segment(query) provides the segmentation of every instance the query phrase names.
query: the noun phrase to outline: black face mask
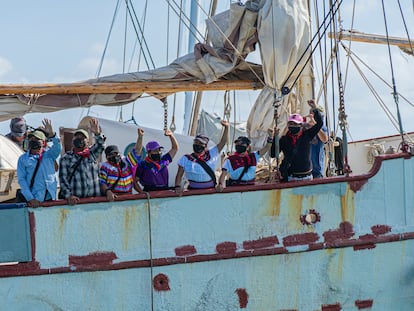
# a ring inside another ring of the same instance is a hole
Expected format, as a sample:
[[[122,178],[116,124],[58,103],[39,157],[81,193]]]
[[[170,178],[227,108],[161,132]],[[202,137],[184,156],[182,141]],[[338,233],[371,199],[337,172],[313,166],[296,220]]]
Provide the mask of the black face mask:
[[[201,145],[195,144],[193,144],[193,151],[196,153],[200,153],[204,151],[205,147]]]
[[[120,155],[116,155],[114,156],[108,157],[108,161],[115,164],[119,164],[121,161],[121,157]]]
[[[77,138],[73,140],[73,144],[75,148],[83,148],[87,145],[86,144],[84,139]]]
[[[235,145],[236,152],[239,153],[243,153],[247,150],[247,146],[241,145]]]
[[[301,128],[302,127],[289,126],[288,128],[290,133],[294,135],[298,134],[300,132]]]
[[[161,160],[161,154],[157,153],[155,154],[151,154],[150,157],[151,160],[158,162]]]
[[[34,140],[30,140],[28,144],[29,149],[39,149],[43,146],[42,145],[41,141]]]

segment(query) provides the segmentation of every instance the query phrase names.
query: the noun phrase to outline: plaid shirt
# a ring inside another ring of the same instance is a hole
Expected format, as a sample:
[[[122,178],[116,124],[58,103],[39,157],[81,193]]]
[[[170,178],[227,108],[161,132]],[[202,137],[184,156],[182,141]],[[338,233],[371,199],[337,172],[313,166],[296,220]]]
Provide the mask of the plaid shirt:
[[[82,198],[88,197],[101,196],[101,193],[99,181],[99,170],[100,164],[98,159],[105,147],[103,135],[104,134],[95,135],[96,143],[90,147],[90,157],[83,158],[72,151],[69,151],[62,156],[60,160],[60,169],[59,173],[60,185],[60,197],[67,198],[73,195]],[[74,170],[79,160],[80,162],[75,171]]]

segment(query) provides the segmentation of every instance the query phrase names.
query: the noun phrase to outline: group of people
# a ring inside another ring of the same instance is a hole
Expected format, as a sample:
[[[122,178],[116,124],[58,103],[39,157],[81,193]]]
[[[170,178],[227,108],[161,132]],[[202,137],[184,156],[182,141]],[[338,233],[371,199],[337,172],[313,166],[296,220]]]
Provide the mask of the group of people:
[[[23,118],[14,118],[10,124],[11,132],[7,136],[18,144],[25,152],[18,160],[17,174],[20,187],[16,197],[17,202],[25,202],[32,207],[39,207],[42,201],[65,199],[71,206],[79,202],[80,198],[106,196],[108,201],[114,201],[119,195],[132,193],[133,189],[140,193],[157,190],[173,190],[180,196],[183,192],[185,183],[189,189],[215,188],[220,192],[229,186],[240,185],[250,185],[255,183],[256,165],[261,157],[271,150],[271,156],[275,157],[275,147],[274,134],[278,129],[269,129],[266,143],[262,149],[252,152],[250,139],[242,135],[234,141],[235,152],[227,157],[223,163],[221,175],[216,179],[215,169],[221,158],[221,151],[227,143],[229,124],[226,120],[221,122],[224,129],[219,143],[209,148],[209,138],[201,133],[193,138],[193,152],[184,155],[177,162],[178,167],[174,186],[170,187],[168,169],[179,148],[178,143],[172,132],[168,130],[163,134],[170,138],[171,148],[167,153],[163,153],[164,148],[156,141],[149,141],[145,146],[145,158],[142,154],[144,133],[142,128],[137,128],[137,139],[134,147],[126,156],[122,155],[117,145],[105,145],[105,138],[96,119],[90,119],[89,132],[80,128],[73,132],[72,149],[61,155],[62,145],[52,126],[50,120],[44,119],[41,126],[26,135],[26,125]],[[284,181],[318,178],[323,177],[323,145],[327,137],[320,110],[313,101],[308,101],[311,108],[308,121],[298,114],[290,115],[287,129],[278,142],[285,157],[280,167]],[[107,161],[100,161],[103,152]],[[312,152],[313,145],[317,145],[319,149]],[[91,137],[89,133],[94,135],[93,145]],[[57,160],[61,154],[58,166]],[[187,182],[183,181],[184,174]]]

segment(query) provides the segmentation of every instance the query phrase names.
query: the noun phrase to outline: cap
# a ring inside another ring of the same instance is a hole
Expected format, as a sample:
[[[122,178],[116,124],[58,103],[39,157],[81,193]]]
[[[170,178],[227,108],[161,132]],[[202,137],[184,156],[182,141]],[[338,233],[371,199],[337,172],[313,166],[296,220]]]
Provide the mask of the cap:
[[[145,148],[147,152],[155,150],[161,148],[165,148],[161,146],[160,146],[158,142],[154,141],[151,141],[147,143]]]
[[[32,132],[28,135],[29,137],[29,138],[33,136],[37,138],[38,139],[45,141],[46,141],[46,137],[44,133],[42,132],[44,131],[36,130]]]
[[[201,134],[199,134],[195,136],[194,140],[197,140],[202,143],[206,145],[208,144],[209,140],[210,139],[206,136]]]
[[[13,135],[21,137],[22,136],[26,133],[27,128],[26,123],[24,119],[20,117],[16,117],[18,118],[13,118],[10,123],[10,129]]]
[[[296,114],[291,114],[289,117],[288,122],[293,122],[297,124],[302,124],[303,122],[303,118],[300,114],[294,113]]]
[[[110,145],[106,147],[104,153],[105,151],[105,155],[107,156],[114,152],[120,153],[119,152],[119,150],[117,146],[115,145]]]
[[[80,133],[85,136],[86,139],[89,139],[89,134],[87,130],[83,129],[77,129],[72,133],[75,135],[79,133]]]
[[[244,145],[248,145],[248,147],[251,143],[251,141],[248,137],[244,136],[240,136],[233,142],[235,143],[239,143]]]

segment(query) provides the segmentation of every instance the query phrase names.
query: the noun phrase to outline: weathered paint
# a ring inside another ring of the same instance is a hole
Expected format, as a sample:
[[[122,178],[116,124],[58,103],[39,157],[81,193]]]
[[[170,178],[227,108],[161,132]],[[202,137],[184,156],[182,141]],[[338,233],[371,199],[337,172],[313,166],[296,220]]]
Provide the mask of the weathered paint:
[[[318,181],[258,186],[236,187],[223,193],[195,191],[201,195],[177,197],[170,192],[152,194],[152,198],[146,199],[141,196],[125,196],[122,201],[79,204],[71,207],[60,205],[30,210],[29,217],[33,261],[10,266],[0,266],[0,296],[5,309],[16,310],[79,310],[87,308],[93,310],[197,310],[356,310],[360,309],[391,310],[412,310],[414,285],[414,221],[406,215],[412,215],[414,169],[396,176],[397,171],[413,167],[414,158],[405,159],[392,156],[382,166],[362,177],[340,177]],[[313,224],[304,224],[301,219],[313,210],[321,217]],[[357,189],[349,184],[360,180],[367,181]]]

